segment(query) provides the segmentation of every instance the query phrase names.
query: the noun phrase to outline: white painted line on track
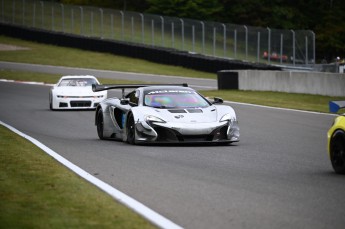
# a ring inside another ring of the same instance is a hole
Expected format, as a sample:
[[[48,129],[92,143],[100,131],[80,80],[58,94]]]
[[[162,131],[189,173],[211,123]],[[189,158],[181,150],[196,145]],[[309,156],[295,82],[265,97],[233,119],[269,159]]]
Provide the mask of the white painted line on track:
[[[0,82],[4,82],[17,83],[25,84],[38,85],[50,86],[54,86],[54,84],[50,84],[42,82],[26,81],[16,80],[0,79]]]
[[[163,216],[150,209],[144,205],[106,183],[88,173],[84,170],[72,163],[49,148],[37,140],[25,134],[11,126],[1,121],[0,122],[1,125],[9,129],[15,133],[28,140],[34,144],[45,152],[51,156],[56,160],[71,170],[81,177],[93,184],[102,190],[110,195],[118,201],[136,212],[148,220],[152,223],[161,228],[174,229],[178,229],[183,228]]]

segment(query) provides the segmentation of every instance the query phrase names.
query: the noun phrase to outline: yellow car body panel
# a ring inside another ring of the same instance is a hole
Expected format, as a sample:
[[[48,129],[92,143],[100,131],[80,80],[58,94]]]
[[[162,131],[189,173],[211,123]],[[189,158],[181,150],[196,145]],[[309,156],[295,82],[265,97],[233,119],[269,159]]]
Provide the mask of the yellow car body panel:
[[[339,174],[345,174],[345,114],[336,117],[332,126],[329,130],[327,134],[328,143],[327,143],[329,159],[330,159],[332,166],[335,172]],[[337,112],[341,109],[345,108],[345,101],[330,101],[329,105],[331,113],[332,112]]]
[[[332,126],[329,130],[327,134],[328,141],[328,145],[327,145],[329,157],[330,157],[330,147],[331,139],[333,135],[337,130],[341,130],[345,132],[345,114],[341,116],[339,116],[334,120],[334,124]]]

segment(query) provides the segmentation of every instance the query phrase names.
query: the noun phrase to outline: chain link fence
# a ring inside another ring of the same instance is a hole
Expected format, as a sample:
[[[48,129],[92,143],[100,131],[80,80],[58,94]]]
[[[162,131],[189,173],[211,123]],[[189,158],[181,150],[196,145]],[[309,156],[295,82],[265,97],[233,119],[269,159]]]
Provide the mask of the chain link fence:
[[[252,62],[274,64],[289,66],[313,66],[315,62],[315,35],[312,31],[304,30],[282,30],[256,27],[187,19],[124,11],[84,6],[61,4],[55,2],[26,0],[1,0],[1,23],[6,23],[60,32],[70,34],[77,34],[82,36],[136,43],[157,47],[173,48],[178,50],[230,59],[237,59]]]

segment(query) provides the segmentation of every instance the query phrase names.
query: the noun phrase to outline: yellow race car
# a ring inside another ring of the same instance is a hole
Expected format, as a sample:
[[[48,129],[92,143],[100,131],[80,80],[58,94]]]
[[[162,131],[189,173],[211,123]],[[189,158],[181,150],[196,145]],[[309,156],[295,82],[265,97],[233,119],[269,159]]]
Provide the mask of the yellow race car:
[[[335,172],[341,174],[345,174],[345,114],[342,114],[335,119],[333,124],[331,128],[329,130],[327,134],[328,142],[328,151],[330,160],[333,168]],[[339,111],[341,108],[345,108],[345,101],[332,101],[329,103],[330,111],[335,113]]]

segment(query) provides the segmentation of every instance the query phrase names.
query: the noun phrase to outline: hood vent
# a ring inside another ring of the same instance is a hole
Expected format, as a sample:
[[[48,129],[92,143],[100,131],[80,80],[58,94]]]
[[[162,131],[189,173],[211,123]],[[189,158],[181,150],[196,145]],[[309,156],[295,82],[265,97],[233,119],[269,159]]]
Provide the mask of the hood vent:
[[[188,109],[186,110],[190,113],[202,113],[204,112],[200,109]]]
[[[186,112],[191,113],[203,113],[202,109],[169,109],[168,111],[171,113],[188,113]]]
[[[167,111],[171,112],[169,113],[188,113],[183,109],[171,109]]]

